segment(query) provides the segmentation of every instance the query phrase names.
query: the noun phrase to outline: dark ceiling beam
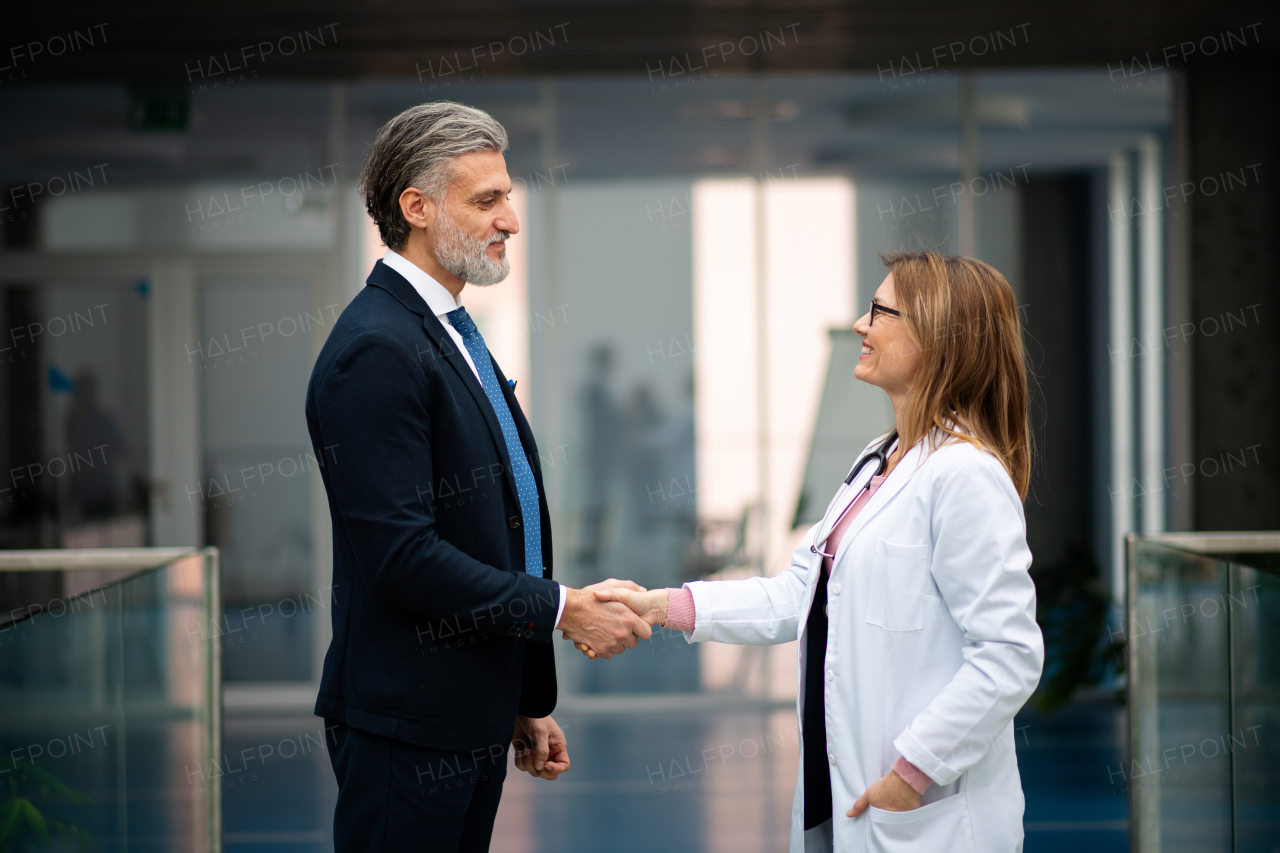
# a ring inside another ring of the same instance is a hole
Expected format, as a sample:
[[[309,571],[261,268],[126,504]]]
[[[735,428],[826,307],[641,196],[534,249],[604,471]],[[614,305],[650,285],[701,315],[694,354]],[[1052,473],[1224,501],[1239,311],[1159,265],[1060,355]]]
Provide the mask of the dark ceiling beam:
[[[476,75],[603,74],[662,74],[696,63],[711,72],[876,70],[918,56],[926,63],[936,49],[943,58],[938,68],[1027,67],[1118,63],[1135,57],[1159,59],[1168,46],[1226,43],[1225,32],[1245,33],[1249,45],[1230,44],[1231,51],[1274,53],[1274,3],[1134,0],[1087,0],[1083,2],[961,2],[941,0],[894,4],[821,0],[777,2],[543,2],[382,2],[258,3],[178,4],[171,1],[124,4],[72,2],[25,8],[24,20],[7,22],[0,74],[26,73],[22,81],[196,82],[208,66],[238,65],[264,79],[424,78],[465,63]],[[93,45],[55,55],[60,35],[91,32],[100,36]],[[311,33],[307,48],[282,55],[303,32]],[[999,48],[974,55],[998,31],[1004,35]],[[265,57],[257,55],[260,42],[274,46]]]

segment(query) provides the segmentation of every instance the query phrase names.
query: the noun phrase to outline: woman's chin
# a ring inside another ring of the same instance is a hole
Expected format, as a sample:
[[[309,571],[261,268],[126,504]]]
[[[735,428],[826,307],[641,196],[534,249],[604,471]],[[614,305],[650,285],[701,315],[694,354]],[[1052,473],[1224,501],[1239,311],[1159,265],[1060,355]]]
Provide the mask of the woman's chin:
[[[874,385],[879,384],[874,381],[873,370],[868,366],[860,363],[856,365],[853,374],[856,379]]]

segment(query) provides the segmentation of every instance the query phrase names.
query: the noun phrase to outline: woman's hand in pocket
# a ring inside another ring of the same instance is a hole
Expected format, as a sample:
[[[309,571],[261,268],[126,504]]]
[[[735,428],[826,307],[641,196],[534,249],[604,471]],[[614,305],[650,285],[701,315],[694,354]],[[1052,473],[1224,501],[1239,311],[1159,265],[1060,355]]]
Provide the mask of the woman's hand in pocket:
[[[922,804],[921,795],[895,772],[890,770],[865,791],[845,815],[849,817],[857,817],[863,814],[870,805],[886,811],[906,811],[919,808]]]

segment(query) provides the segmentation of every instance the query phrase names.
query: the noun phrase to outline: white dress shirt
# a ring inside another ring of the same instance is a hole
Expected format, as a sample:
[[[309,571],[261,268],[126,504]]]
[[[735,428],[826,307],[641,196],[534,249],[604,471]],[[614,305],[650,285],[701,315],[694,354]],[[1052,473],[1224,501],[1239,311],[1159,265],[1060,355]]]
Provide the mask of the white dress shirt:
[[[461,336],[451,323],[446,314],[462,306],[460,302],[442,285],[423,270],[393,250],[388,249],[383,258],[383,263],[406,279],[425,302],[444,327],[476,378],[483,385],[473,360]]]
[[[387,249],[382,262],[406,279],[421,297],[443,326],[478,381],[483,386],[476,366],[460,334],[452,325],[447,314],[461,306],[460,302],[442,285],[423,270],[393,250]],[[564,585],[559,585],[560,595],[555,626],[559,626],[567,598],[567,591]]]

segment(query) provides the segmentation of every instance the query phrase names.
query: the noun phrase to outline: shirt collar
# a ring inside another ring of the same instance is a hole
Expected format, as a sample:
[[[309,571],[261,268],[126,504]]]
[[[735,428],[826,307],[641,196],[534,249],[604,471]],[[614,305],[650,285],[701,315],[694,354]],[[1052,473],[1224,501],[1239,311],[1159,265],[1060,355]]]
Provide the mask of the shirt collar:
[[[398,273],[409,282],[436,316],[440,317],[458,308],[460,304],[446,288],[420,268],[393,250],[388,249],[383,258],[383,263]]]

